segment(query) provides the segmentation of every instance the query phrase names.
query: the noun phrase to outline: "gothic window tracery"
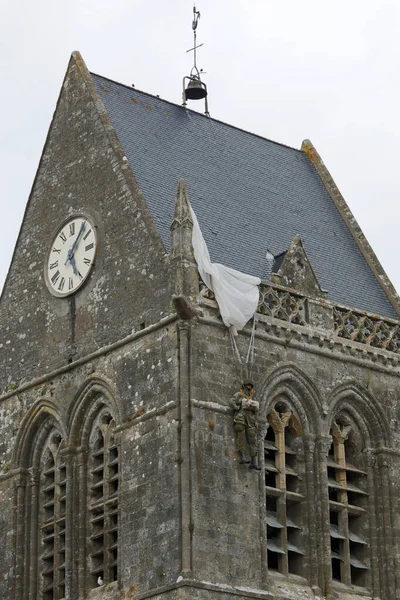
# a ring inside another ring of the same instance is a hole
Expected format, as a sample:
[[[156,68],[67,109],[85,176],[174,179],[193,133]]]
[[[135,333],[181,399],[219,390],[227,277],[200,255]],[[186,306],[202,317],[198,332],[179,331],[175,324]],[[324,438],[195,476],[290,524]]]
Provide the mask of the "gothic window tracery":
[[[39,521],[38,586],[39,599],[47,600],[60,600],[65,598],[65,562],[66,540],[66,509],[67,501],[66,478],[66,467],[61,451],[63,447],[62,437],[54,427],[47,438],[41,457],[39,468],[38,520]]]
[[[329,499],[332,576],[334,580],[339,581],[347,585],[367,586],[369,565],[368,560],[368,531],[367,474],[362,467],[362,440],[358,429],[347,417],[339,415],[332,424],[331,431],[332,443],[327,460]]]
[[[119,475],[119,453],[114,434],[115,423],[109,411],[105,409],[98,416],[93,425],[89,441],[89,492],[88,496],[89,528],[89,557],[90,587],[95,587],[118,580],[118,497]]]
[[[302,566],[304,553],[303,542],[303,513],[302,506],[304,495],[302,469],[299,457],[302,452],[302,427],[297,415],[289,408],[285,402],[277,402],[267,415],[269,425],[264,441],[265,463],[265,481],[268,569],[277,570],[285,574],[302,574]]]

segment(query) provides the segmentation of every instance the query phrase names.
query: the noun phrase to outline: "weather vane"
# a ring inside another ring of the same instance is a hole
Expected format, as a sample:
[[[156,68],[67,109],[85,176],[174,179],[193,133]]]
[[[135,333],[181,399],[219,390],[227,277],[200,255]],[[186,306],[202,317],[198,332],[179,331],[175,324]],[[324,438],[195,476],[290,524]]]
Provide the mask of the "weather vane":
[[[192,52],[194,53],[194,64],[190,72],[190,76],[185,76],[183,79],[183,105],[186,106],[188,100],[196,100],[205,99],[205,114],[209,116],[207,95],[208,95],[206,84],[201,81],[200,74],[204,72],[198,69],[197,64],[197,49],[203,46],[204,43],[197,45],[197,29],[199,21],[201,15],[199,11],[196,10],[196,5],[193,8],[193,16],[192,27],[194,38],[194,43],[193,48],[187,50],[187,53]],[[186,88],[186,80],[190,81],[189,82]]]
[[[197,29],[199,21],[201,15],[199,11],[196,10],[196,6],[194,6],[193,9],[194,16],[192,26],[194,37],[194,44],[193,48],[189,49],[187,53],[194,51],[194,65],[191,71],[192,76],[194,71],[199,77],[199,71],[197,67],[197,49],[204,45],[204,44],[197,45]]]

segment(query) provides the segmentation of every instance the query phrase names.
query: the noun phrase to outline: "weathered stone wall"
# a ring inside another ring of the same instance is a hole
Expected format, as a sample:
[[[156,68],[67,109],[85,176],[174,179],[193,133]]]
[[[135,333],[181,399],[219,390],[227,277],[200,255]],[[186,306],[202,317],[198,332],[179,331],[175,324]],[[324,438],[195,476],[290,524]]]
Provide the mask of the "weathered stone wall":
[[[0,598],[10,598],[10,585],[13,575],[13,571],[11,567],[14,563],[15,541],[13,536],[16,516],[14,508],[15,494],[14,482],[10,479],[5,481],[0,482],[0,504],[1,508],[0,515],[0,537],[2,550],[0,560]]]
[[[232,443],[232,416],[201,408],[193,408],[193,433],[194,457],[193,480],[193,572],[202,580],[233,585],[253,586],[255,582],[261,581],[261,561],[258,476],[247,468],[238,468],[236,457]]]
[[[283,333],[280,322],[261,317],[256,332],[254,378],[262,408],[260,426],[264,427],[267,410],[274,398],[285,392],[303,421],[305,463],[308,459],[306,479],[308,513],[304,516],[307,552],[304,562],[304,578],[291,575],[288,579],[266,569],[263,476],[238,463],[234,445],[234,434],[228,400],[238,387],[240,379],[227,331],[216,318],[216,313],[209,303],[202,306],[204,317],[186,323],[171,321],[132,337],[131,341],[81,364],[71,364],[64,373],[54,374],[41,384],[10,391],[1,404],[3,456],[0,494],[6,499],[2,523],[6,552],[0,556],[0,585],[4,598],[14,598],[13,591],[15,540],[18,525],[14,517],[19,476],[15,450],[21,440],[21,428],[34,408],[53,403],[66,431],[77,416],[75,408],[89,383],[105,381],[118,407],[121,456],[119,584],[93,590],[88,597],[103,600],[110,598],[272,598],[277,599],[314,598],[329,598],[322,593],[325,584],[341,600],[347,600],[349,592],[329,582],[324,564],[323,532],[326,527],[326,491],[319,476],[325,472],[326,441],[340,390],[363,420],[369,420],[365,433],[371,432],[371,454],[365,465],[372,467],[376,524],[371,534],[374,596],[361,592],[354,597],[393,600],[398,596],[398,511],[399,481],[397,367],[373,364],[352,354],[332,352],[329,358],[304,327],[304,336]],[[248,352],[249,330],[236,339],[242,356]],[[187,585],[177,581],[183,567]],[[71,446],[80,445],[72,435]]]
[[[180,484],[177,390],[178,355],[176,326],[171,311],[174,284],[168,259],[147,207],[80,56],[76,53],[71,60],[34,184],[1,302],[0,365],[0,491],[1,509],[0,598],[27,597],[29,585],[29,553],[34,566],[37,552],[30,545],[32,523],[30,505],[36,478],[32,465],[36,434],[47,420],[55,424],[62,433],[69,473],[68,509],[73,521],[69,520],[66,584],[68,597],[82,596],[86,559],[80,545],[87,518],[82,501],[82,460],[87,450],[80,448],[79,427],[85,420],[96,395],[103,394],[115,419],[121,462],[119,499],[120,503],[119,580],[132,593],[163,585],[165,581],[176,580],[181,569],[179,488]],[[82,213],[89,215],[98,227],[99,248],[93,272],[78,293],[68,298],[55,298],[48,291],[44,278],[46,255],[55,233],[66,217]],[[114,584],[104,592],[116,594]]]
[[[153,418],[138,424],[126,431],[124,436],[123,475],[124,485],[119,499],[121,510],[121,583],[137,592],[158,587],[166,581],[176,580],[180,571],[179,533],[180,529],[180,512],[177,500],[179,489],[179,472],[177,458],[177,422],[175,409],[162,416]]]
[[[260,316],[255,345],[255,360],[253,375],[262,409],[260,428],[265,424],[267,410],[273,399],[285,394],[303,421],[304,450],[303,455],[307,509],[304,523],[307,553],[304,559],[303,575],[315,591],[324,590],[330,565],[324,556],[324,529],[329,541],[329,520],[326,487],[319,475],[326,473],[327,441],[334,416],[340,407],[346,406],[358,413],[371,453],[360,458],[374,480],[375,490],[369,504],[369,511],[375,510],[376,522],[371,520],[372,585],[374,595],[390,600],[399,596],[398,582],[400,558],[398,547],[399,523],[398,511],[400,454],[398,427],[399,409],[399,372],[397,366],[380,367],[366,359],[361,349],[356,353],[331,351],[329,359],[320,344],[313,342],[305,327],[303,337],[280,327],[279,322],[272,327]],[[228,333],[204,306],[206,317],[193,325],[191,337],[193,366],[191,386],[193,446],[192,450],[193,502],[193,569],[199,579],[239,586],[247,585],[256,589],[275,589],[274,597],[284,597],[285,582],[278,591],[272,583],[278,575],[267,571],[263,532],[263,477],[239,464],[235,452],[232,414],[228,406],[229,399],[239,387],[238,371]],[[338,598],[346,598],[348,592],[339,584],[332,583],[328,576],[328,593],[338,593]],[[247,335],[240,335],[237,340],[242,357],[247,355],[250,330]],[[288,581],[296,583],[296,576],[290,576]]]
[[[75,424],[84,421],[92,403],[79,404],[91,386],[96,386],[94,398],[104,389],[108,396],[110,408],[115,416],[120,447],[120,483],[119,500],[120,510],[119,525],[120,531],[119,552],[120,582],[137,592],[162,585],[165,581],[176,580],[180,571],[179,536],[180,529],[178,439],[176,373],[178,368],[176,344],[176,327],[173,322],[148,333],[144,330],[136,339],[111,353],[107,353],[81,366],[71,365],[67,372],[53,377],[41,385],[16,392],[2,403],[2,415],[0,437],[3,441],[0,471],[0,496],[2,508],[0,526],[2,549],[0,556],[0,582],[1,598],[14,598],[16,556],[27,565],[28,534],[31,526],[30,509],[30,464],[33,448],[29,445],[30,433],[34,434],[40,416],[49,411],[54,419],[66,433],[66,451],[73,450],[70,459],[74,473],[71,484],[77,486],[79,478],[79,454],[74,458],[80,443],[74,432]],[[72,496],[72,487],[68,492],[70,499],[69,507],[75,512],[72,527],[68,534],[71,544],[79,554],[80,527],[87,519],[84,507]],[[25,533],[19,545],[16,538],[21,529],[17,513],[17,486],[22,476],[26,493],[22,511]],[[82,555],[70,565],[73,590],[77,587],[78,569],[82,567]]]
[[[32,378],[62,366],[70,361],[122,338],[146,325],[157,321],[168,312],[171,294],[165,250],[118,142],[96,93],[91,79],[78,54],[70,63],[33,187],[11,266],[1,299],[0,373],[0,389],[4,391]],[[69,216],[82,213],[90,216],[98,227],[99,245],[95,266],[89,279],[78,293],[69,298],[56,298],[49,293],[44,280],[44,269],[47,253],[57,230]]]

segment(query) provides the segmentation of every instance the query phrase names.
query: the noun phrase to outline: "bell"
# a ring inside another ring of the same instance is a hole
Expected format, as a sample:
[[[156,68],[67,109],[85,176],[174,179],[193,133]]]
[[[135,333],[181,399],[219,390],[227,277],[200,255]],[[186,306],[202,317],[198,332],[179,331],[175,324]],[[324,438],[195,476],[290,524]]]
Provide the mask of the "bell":
[[[199,79],[195,78],[191,79],[185,91],[186,99],[193,100],[199,100],[207,97],[207,90],[205,85]]]

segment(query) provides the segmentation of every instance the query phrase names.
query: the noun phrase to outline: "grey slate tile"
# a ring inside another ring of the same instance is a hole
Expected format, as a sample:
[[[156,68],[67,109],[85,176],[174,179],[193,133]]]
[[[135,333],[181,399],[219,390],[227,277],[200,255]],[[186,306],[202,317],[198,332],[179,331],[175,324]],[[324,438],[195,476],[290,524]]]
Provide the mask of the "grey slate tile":
[[[165,246],[169,248],[169,228],[172,218],[178,177],[183,177],[187,185],[189,196],[210,251],[212,260],[263,278],[269,275],[269,267],[265,255],[268,248],[275,256],[285,251],[296,234],[300,235],[322,288],[326,289],[331,300],[393,318],[397,316],[386,295],[370,269],[312,165],[303,152],[244,131],[137,90],[92,74],[95,83],[141,190],[152,214]]]

